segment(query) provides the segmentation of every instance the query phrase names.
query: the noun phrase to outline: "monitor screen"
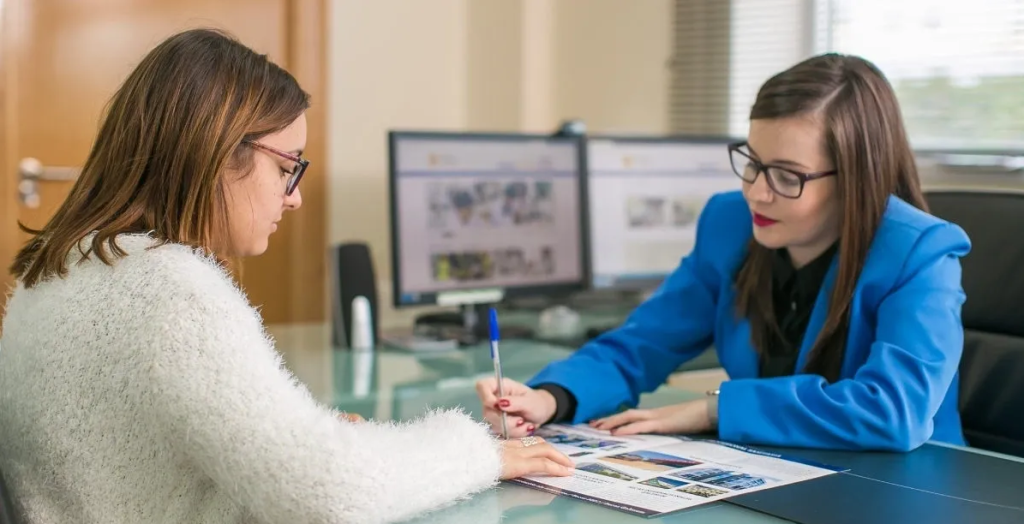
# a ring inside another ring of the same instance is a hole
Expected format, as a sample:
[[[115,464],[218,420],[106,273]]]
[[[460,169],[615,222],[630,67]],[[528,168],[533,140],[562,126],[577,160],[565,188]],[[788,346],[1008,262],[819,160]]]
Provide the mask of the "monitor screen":
[[[715,193],[739,189],[742,181],[732,172],[727,146],[733,140],[726,138],[607,138],[593,137],[587,140],[589,232],[592,287],[596,289],[649,289],[658,285],[693,248],[696,232],[696,221],[705,203]]]
[[[585,287],[584,243],[581,221],[582,146],[580,138],[521,135],[501,135],[393,132],[390,136],[393,273],[395,306],[458,303],[441,297],[464,296],[463,290],[501,290],[501,296],[571,291]]]

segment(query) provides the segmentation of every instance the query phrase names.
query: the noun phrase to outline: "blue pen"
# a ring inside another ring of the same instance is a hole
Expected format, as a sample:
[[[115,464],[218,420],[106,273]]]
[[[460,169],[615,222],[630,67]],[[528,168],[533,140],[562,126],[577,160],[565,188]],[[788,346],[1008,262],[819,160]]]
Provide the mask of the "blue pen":
[[[497,381],[497,390],[499,398],[503,397],[503,379],[500,360],[499,349],[499,330],[497,312],[495,308],[490,308],[489,315],[490,349],[496,377]],[[505,412],[501,410],[501,415],[502,435],[504,439],[508,440],[507,416]]]

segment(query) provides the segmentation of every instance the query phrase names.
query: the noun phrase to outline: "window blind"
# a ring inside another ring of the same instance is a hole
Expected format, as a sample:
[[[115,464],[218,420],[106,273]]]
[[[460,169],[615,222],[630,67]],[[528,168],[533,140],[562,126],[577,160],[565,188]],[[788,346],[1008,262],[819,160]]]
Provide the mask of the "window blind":
[[[1024,0],[814,0],[676,0],[670,94],[670,128],[675,133],[747,135],[749,109],[761,84],[772,75],[813,54],[831,51],[861,55],[879,66],[892,83],[898,95],[913,145],[919,149],[988,150],[1024,150]]]
[[[1024,0],[902,0],[898,2],[883,0],[828,0],[828,26],[820,29],[827,49],[860,55],[874,62],[887,76],[897,92],[910,137],[915,147],[925,149],[1024,150]]]
[[[670,63],[669,126],[671,131],[678,134],[713,135],[723,135],[727,133],[730,107],[730,35],[729,28],[731,7],[729,1],[717,0],[676,0],[674,6],[673,37],[673,49]]]

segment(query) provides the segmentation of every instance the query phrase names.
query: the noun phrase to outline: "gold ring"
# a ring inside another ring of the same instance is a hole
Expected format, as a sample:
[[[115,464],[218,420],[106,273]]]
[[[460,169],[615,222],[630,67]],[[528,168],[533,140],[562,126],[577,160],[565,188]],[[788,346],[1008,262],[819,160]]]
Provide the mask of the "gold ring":
[[[527,447],[541,443],[538,438],[533,436],[528,436],[526,437],[522,437],[520,440],[524,447]]]

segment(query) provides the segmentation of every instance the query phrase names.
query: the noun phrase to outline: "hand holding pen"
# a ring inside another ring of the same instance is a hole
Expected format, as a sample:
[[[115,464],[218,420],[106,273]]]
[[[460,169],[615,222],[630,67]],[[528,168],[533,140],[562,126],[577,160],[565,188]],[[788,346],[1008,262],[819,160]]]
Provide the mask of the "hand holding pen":
[[[533,389],[519,382],[502,376],[498,343],[497,313],[492,310],[491,315],[492,359],[498,358],[495,362],[495,377],[481,380],[476,385],[478,395],[482,401],[483,417],[496,432],[508,438],[518,438],[530,435],[538,428],[552,418],[556,409],[554,397],[546,391]]]
[[[509,401],[505,396],[506,390],[519,390],[520,386],[528,390],[525,386],[503,378],[499,347],[500,334],[496,310],[492,307],[489,314],[490,328],[490,349],[496,377],[478,383],[477,388],[479,393],[483,384],[494,402],[490,410],[485,403],[485,416],[496,430],[499,426],[503,439],[503,464],[502,479],[513,478],[535,472],[558,476],[569,476],[574,468],[572,460],[539,437],[523,438],[519,440],[508,440],[512,438],[525,437],[533,432],[534,428],[532,424],[524,428],[524,420],[516,417],[516,429],[510,432],[508,415],[505,411],[498,409],[498,405],[509,405]],[[528,430],[523,433],[518,432],[520,428]]]
[[[491,308],[489,314],[490,352],[494,368],[498,398],[504,398],[503,383],[503,378],[500,359],[499,345],[500,331],[498,325],[497,313],[495,309]],[[500,414],[500,423],[502,437],[507,440],[509,437],[507,415],[503,410]]]

